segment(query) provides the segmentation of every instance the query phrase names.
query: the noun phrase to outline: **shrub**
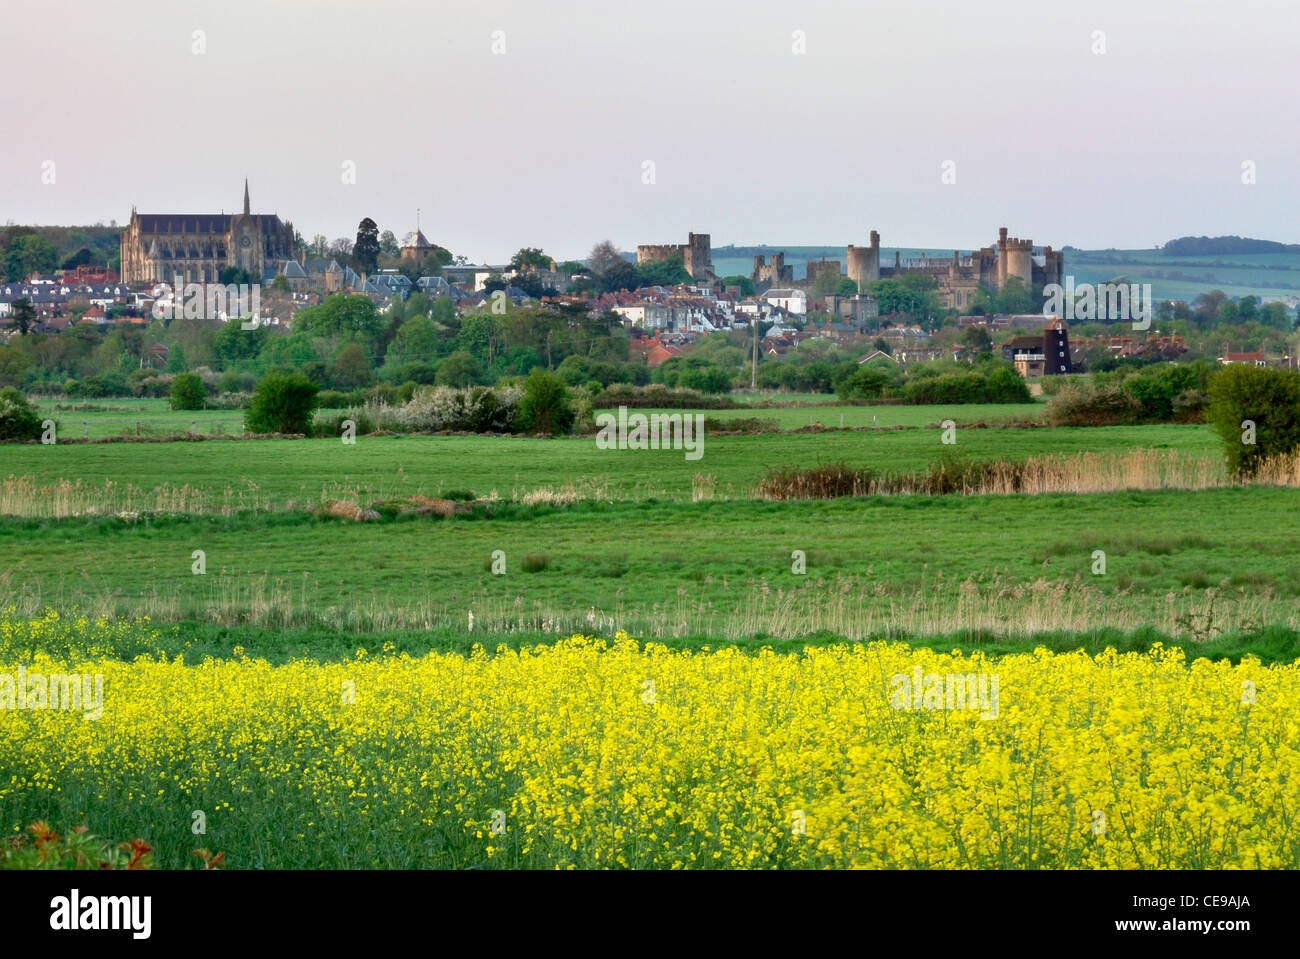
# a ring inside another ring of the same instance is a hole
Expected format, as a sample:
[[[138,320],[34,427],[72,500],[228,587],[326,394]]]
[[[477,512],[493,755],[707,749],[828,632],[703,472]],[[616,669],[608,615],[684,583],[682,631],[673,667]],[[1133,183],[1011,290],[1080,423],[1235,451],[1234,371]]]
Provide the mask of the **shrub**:
[[[364,395],[362,391],[345,392],[329,389],[319,391],[317,398],[317,409],[342,409],[361,404],[364,400]]]
[[[522,567],[523,571],[531,573],[544,571],[550,566],[550,559],[548,554],[526,554],[522,562]]]
[[[1142,418],[1143,411],[1141,402],[1121,386],[1113,385],[1094,387],[1084,382],[1070,383],[1046,403],[1044,417],[1051,426],[1099,426],[1133,424]]]
[[[318,386],[301,374],[269,373],[259,382],[245,416],[245,428],[252,433],[284,433],[309,434],[312,428],[312,416],[317,404]]]
[[[27,440],[40,438],[41,430],[41,419],[22,393],[13,387],[7,387],[0,391],[0,440]]]
[[[554,374],[535,367],[525,382],[523,396],[520,402],[518,424],[521,431],[533,434],[554,435],[567,434],[572,428],[576,417],[563,382]]]
[[[170,387],[170,407],[174,410],[200,410],[204,408],[207,400],[207,392],[200,376],[194,373],[181,373],[173,376]]]
[[[379,416],[379,425],[383,429],[390,416],[397,430],[425,432],[449,431],[507,433],[515,431],[521,394],[518,389],[507,387],[492,389],[484,387],[457,389],[446,387],[418,387],[409,402]]]
[[[350,420],[355,424],[355,435],[363,435],[375,432],[378,427],[369,407],[324,411],[316,414],[313,424],[313,435],[323,438],[338,438],[342,435],[344,422]]]
[[[31,838],[21,832],[0,841],[0,869],[109,870],[145,870],[153,868],[152,849],[142,838],[115,845],[88,832],[85,826],[75,827],[66,838],[55,832],[44,822],[37,822],[28,827]]]
[[[1293,451],[1300,446],[1300,374],[1233,363],[1221,370],[1210,379],[1208,420],[1213,430],[1223,441],[1228,465],[1236,474],[1253,474],[1266,459]],[[1246,441],[1247,433],[1246,420],[1254,424],[1253,443]]]

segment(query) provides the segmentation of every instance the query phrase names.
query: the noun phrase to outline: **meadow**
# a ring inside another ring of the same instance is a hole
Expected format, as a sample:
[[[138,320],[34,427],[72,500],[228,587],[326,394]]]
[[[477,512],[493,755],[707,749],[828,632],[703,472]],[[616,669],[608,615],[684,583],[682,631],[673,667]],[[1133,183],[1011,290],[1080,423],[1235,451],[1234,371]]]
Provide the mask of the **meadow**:
[[[353,446],[329,439],[28,444],[0,446],[0,707],[14,705],[14,675],[75,673],[104,678],[103,716],[89,722],[72,709],[0,708],[0,824],[14,832],[37,820],[121,839],[146,837],[161,867],[194,865],[194,849],[220,850],[233,868],[1296,868],[1300,850],[1290,830],[1300,644],[1300,572],[1292,562],[1297,488],[1227,485],[1218,440],[1202,425],[1061,429],[1026,425],[1040,409],[830,406],[708,411],[709,418],[772,417],[785,432],[708,436],[699,461],[676,451],[599,451],[591,437],[361,436]],[[771,470],[820,466],[921,473],[941,462],[1051,462],[1082,472],[1124,467],[1038,492],[768,499],[758,493]],[[999,681],[994,713],[896,702],[894,681],[915,671]],[[403,511],[418,496],[456,498],[461,512]],[[367,523],[329,515],[332,501],[377,508]],[[941,443],[941,420],[958,422],[954,446]]]

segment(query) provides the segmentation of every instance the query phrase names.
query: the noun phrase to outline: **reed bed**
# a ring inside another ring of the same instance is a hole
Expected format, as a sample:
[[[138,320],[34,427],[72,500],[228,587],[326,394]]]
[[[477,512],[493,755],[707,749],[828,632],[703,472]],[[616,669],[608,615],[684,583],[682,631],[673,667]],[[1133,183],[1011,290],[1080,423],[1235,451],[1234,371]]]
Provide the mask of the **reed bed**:
[[[240,485],[216,490],[184,484],[164,483],[151,489],[110,480],[97,484],[61,478],[44,482],[30,475],[20,476],[12,475],[0,482],[0,515],[28,518],[61,519],[84,516],[117,516],[124,519],[134,519],[145,513],[230,515],[242,512],[273,509],[275,505],[271,497],[262,493],[255,483],[245,479]]]
[[[879,495],[983,495],[1089,493],[1162,490],[1205,490],[1237,485],[1300,487],[1300,451],[1270,459],[1250,477],[1232,476],[1223,460],[1163,449],[1141,449],[1117,453],[1080,452],[1075,454],[1034,457],[1020,461],[965,462],[953,459],[941,460],[922,473],[902,473],[851,468],[842,463],[816,466],[808,469],[778,468],[769,470],[752,488],[754,498],[777,500],[808,499]]]
[[[793,641],[820,633],[852,640],[947,635],[960,630],[1008,640],[1051,631],[1080,632],[1105,626],[1129,631],[1143,626],[1193,643],[1272,625],[1300,629],[1300,602],[1267,589],[1186,587],[1161,594],[1126,590],[1106,593],[1081,580],[1008,583],[996,576],[926,577],[912,583],[882,583],[867,576],[845,575],[815,580],[796,588],[773,588],[765,581],[736,582],[727,589],[736,593],[722,602],[702,600],[683,586],[671,600],[650,604],[628,603],[621,598],[612,606],[578,608],[570,605],[482,594],[452,601],[401,600],[374,589],[341,601],[335,593],[326,598],[308,575],[296,581],[266,575],[247,577],[212,575],[197,590],[155,589],[135,595],[89,583],[47,591],[5,574],[0,579],[7,604],[23,616],[38,616],[46,609],[111,620],[146,616],[161,623],[194,620],[229,626],[287,627],[318,626],[361,632],[454,629],[473,634],[606,632],[634,629],[650,639],[706,636],[740,642],[760,637]]]

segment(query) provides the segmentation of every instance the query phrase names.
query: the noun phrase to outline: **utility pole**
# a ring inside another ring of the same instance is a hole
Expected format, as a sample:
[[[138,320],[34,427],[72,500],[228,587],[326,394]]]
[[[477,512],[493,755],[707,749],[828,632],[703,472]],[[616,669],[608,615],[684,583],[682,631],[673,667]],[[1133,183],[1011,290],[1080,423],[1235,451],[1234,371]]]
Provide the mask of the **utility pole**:
[[[757,386],[758,333],[758,314],[756,309],[753,321],[754,332],[753,343],[753,357],[751,365],[751,388],[756,390]]]

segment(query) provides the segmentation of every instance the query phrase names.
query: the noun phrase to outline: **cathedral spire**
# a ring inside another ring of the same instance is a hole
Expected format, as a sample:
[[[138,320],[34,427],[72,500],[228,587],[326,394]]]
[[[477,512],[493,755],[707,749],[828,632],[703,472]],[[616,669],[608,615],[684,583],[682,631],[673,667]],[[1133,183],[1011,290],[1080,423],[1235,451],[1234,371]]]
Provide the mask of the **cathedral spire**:
[[[246,177],[245,184],[243,211],[244,215],[250,215],[250,204],[248,182]]]

